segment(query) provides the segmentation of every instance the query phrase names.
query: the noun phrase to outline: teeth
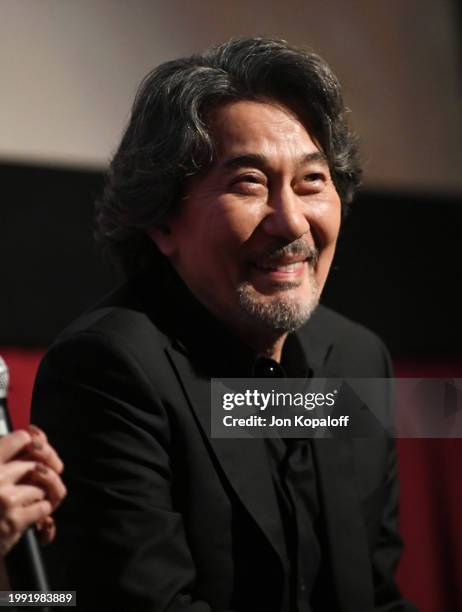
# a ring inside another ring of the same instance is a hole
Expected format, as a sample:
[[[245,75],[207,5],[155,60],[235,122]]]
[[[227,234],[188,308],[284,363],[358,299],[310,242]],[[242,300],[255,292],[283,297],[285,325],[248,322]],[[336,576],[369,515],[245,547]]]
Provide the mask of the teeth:
[[[301,262],[294,262],[296,263],[288,264],[282,264],[278,266],[272,266],[264,264],[260,265],[257,265],[258,268],[264,270],[275,271],[282,270],[286,272],[291,272],[295,271],[297,267]]]

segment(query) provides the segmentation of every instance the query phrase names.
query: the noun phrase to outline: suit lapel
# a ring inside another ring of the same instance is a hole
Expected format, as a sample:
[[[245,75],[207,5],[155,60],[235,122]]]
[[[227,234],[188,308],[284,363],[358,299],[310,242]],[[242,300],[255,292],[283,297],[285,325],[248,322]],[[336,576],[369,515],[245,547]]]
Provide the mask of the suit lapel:
[[[208,445],[217,458],[226,477],[236,494],[267,538],[285,566],[287,562],[287,556],[278,504],[268,464],[264,440],[259,438],[243,439],[212,438],[210,434],[211,423],[210,414],[211,405],[210,398],[210,380],[201,378],[195,373],[187,356],[174,348],[167,347],[167,351],[173,363],[197,420],[205,436]]]
[[[312,439],[312,445],[319,487],[320,500],[324,515],[329,559],[333,575],[337,596],[342,612],[372,612],[374,598],[373,594],[370,558],[367,542],[367,535],[358,491],[351,438],[344,439]],[[333,343],[326,342],[319,330],[309,328],[303,341],[307,353],[314,378],[342,378],[341,369],[336,361]]]

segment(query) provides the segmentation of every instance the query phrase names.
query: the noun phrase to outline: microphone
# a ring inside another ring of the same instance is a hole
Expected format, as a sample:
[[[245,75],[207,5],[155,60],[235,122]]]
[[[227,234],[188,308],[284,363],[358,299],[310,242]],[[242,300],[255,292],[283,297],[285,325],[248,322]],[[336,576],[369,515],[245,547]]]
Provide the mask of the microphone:
[[[4,559],[12,590],[25,591],[50,591],[49,585],[41,553],[33,527],[29,527],[18,542],[9,552]],[[11,421],[7,406],[7,396],[9,384],[9,372],[6,364],[0,355],[0,436],[4,436],[12,431]],[[41,608],[47,611],[48,608]]]

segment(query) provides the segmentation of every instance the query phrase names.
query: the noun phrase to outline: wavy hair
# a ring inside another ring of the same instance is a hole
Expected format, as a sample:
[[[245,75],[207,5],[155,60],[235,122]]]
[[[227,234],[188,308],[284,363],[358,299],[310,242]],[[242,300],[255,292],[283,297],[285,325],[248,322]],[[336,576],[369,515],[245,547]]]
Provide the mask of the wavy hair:
[[[180,204],[187,178],[205,169],[214,162],[214,144],[208,131],[207,114],[221,104],[234,100],[273,100],[297,111],[306,122],[327,158],[331,174],[345,212],[360,181],[361,172],[355,138],[348,126],[339,82],[326,62],[313,52],[291,46],[286,41],[263,38],[233,39],[200,54],[163,63],[145,77],[137,92],[128,124],[107,172],[102,196],[96,203],[97,238],[102,241],[127,276],[139,272],[160,255],[146,232],[147,228],[164,223]]]

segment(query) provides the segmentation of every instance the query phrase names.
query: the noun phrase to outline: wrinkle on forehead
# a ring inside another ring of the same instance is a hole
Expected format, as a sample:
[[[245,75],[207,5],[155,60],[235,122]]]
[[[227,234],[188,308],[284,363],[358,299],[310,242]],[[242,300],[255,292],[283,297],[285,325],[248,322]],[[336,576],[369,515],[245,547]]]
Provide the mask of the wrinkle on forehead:
[[[297,115],[290,109],[278,103],[244,100],[228,102],[211,113],[209,122],[210,130],[218,157],[259,153],[269,158],[278,157],[289,159],[297,158],[315,151],[320,151],[319,147]]]

